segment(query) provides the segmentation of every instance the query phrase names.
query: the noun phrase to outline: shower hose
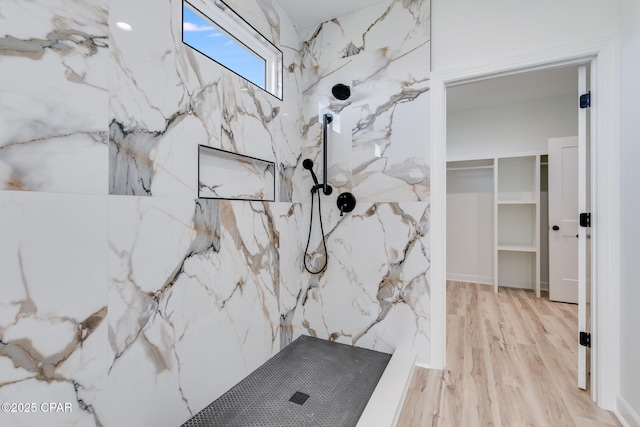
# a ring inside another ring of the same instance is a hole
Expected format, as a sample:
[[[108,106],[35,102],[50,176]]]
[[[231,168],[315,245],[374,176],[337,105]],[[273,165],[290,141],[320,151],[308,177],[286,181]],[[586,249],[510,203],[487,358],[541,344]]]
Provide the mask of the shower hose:
[[[304,266],[307,271],[312,274],[320,274],[326,269],[328,261],[328,255],[325,235],[323,227],[321,208],[321,197],[320,192],[315,186],[311,191],[311,209],[310,216],[309,233],[304,255]],[[318,214],[322,238],[322,242],[324,250],[325,256],[324,264],[322,266],[319,270],[313,270],[308,266],[307,261],[309,255],[308,251],[310,243],[313,225],[314,211],[314,200],[317,193],[318,201]]]

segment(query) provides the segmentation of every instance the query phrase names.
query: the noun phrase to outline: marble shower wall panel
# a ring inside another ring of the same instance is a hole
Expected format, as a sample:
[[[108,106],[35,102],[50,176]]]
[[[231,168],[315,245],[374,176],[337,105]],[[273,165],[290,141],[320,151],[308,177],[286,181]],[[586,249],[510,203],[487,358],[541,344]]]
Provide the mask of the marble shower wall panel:
[[[361,201],[428,201],[428,139],[430,51],[430,15],[429,0],[384,2],[305,30],[301,55],[304,93],[303,116],[303,151],[320,153],[319,125],[317,119],[319,106],[327,106],[345,117],[351,125],[352,148],[347,166],[343,166],[346,154],[342,153],[329,165],[330,179],[345,189],[350,187]],[[337,102],[329,96],[331,88],[335,83],[344,83],[352,86],[352,97],[346,102]],[[305,189],[310,185],[303,179],[293,200],[306,201]],[[330,150],[341,150],[342,144],[337,147],[330,146]],[[346,185],[341,182],[346,176],[349,181]]]
[[[279,319],[278,301],[280,281],[280,253],[278,245],[279,236],[271,203],[258,202],[221,201],[221,230],[222,236],[220,256],[223,267],[222,272],[226,286],[232,287],[227,309],[232,313],[233,327],[239,350],[228,353],[227,357],[242,363],[243,376],[255,369],[280,350]]]
[[[276,162],[278,171],[277,182],[277,200],[289,203],[292,199],[294,176],[293,175],[301,147],[299,116],[300,95],[299,88],[300,73],[299,60],[299,38],[285,11],[276,3],[264,0],[248,1],[233,0],[226,2],[231,8],[283,52],[283,99],[280,100],[231,73],[224,76],[220,87],[222,111],[222,149]]]
[[[280,203],[280,210],[276,216],[280,229],[280,252],[288,255],[281,258],[280,312],[281,342],[283,347],[302,334],[311,335],[327,339],[331,337],[331,332],[324,319],[325,314],[331,318],[329,322],[340,319],[351,312],[336,314],[331,312],[324,313],[317,311],[322,305],[307,304],[309,299],[317,300],[322,296],[316,292],[320,286],[326,286],[323,277],[336,277],[342,285],[343,294],[336,296],[343,302],[349,305],[351,287],[347,285],[351,279],[350,266],[350,220],[348,216],[340,217],[337,210],[328,208],[327,204],[323,203],[323,220],[329,257],[325,271],[318,275],[311,274],[304,269],[304,257],[309,227],[311,204],[299,204],[295,203],[289,206]],[[308,249],[307,265],[313,271],[320,271],[324,265],[325,255],[318,221],[317,204],[314,204],[314,222]],[[316,318],[321,319],[317,324],[311,325],[307,320],[305,312],[308,308],[315,312]],[[348,318],[347,325],[352,320]],[[339,334],[332,337],[337,338]]]
[[[202,201],[198,202],[161,198],[117,197],[110,197],[109,212],[109,331],[110,363],[108,373],[109,391],[110,425],[146,425],[161,424],[178,425],[205,402],[193,401],[193,394],[201,396],[213,392],[217,372],[214,367],[216,342],[214,333],[203,333],[203,328],[208,329],[215,325],[216,298],[225,298],[228,292],[217,279],[219,242],[219,207],[216,202]],[[201,381],[192,381],[198,375]]]
[[[286,12],[278,3],[272,2],[276,13],[279,17],[279,35],[280,43],[279,48],[283,53],[283,100],[280,115],[282,133],[276,141],[276,145],[279,174],[279,201],[284,202],[293,202],[294,184],[298,179],[294,176],[302,148],[302,128],[301,95],[302,91],[301,86],[302,77],[300,62],[300,38]]]
[[[182,2],[177,0],[159,3],[151,0],[131,2],[124,0],[112,0],[110,4],[110,29],[111,49],[110,72],[110,142],[109,146],[110,168],[110,195],[148,195],[195,198],[197,194],[197,144],[220,147],[220,106],[217,86],[221,77],[218,67],[182,43]],[[115,25],[119,20],[128,23],[133,27],[133,31],[123,31]]]
[[[300,141],[299,132],[282,113],[283,109],[295,115],[298,109],[299,96],[290,96],[281,101],[182,43],[182,0],[173,0],[160,4],[151,0],[143,0],[132,3],[125,0],[112,0],[111,4],[110,119],[110,194],[197,198],[197,145],[201,144],[277,163],[279,172],[277,188],[281,190],[278,199],[291,200],[291,169],[296,163],[295,153],[299,152]],[[231,6],[278,47],[281,19],[268,1],[232,2]],[[296,81],[299,70],[295,67],[284,75],[284,87]],[[115,24],[118,20],[130,23],[134,29],[130,32],[122,31]],[[285,62],[292,63],[297,51],[289,49],[283,52]],[[298,42],[289,40],[294,48]]]
[[[280,7],[269,0],[255,0],[251,1],[243,0],[224,0],[225,3],[261,34],[276,46],[279,46],[281,42],[281,21],[284,20],[286,24],[290,24],[286,16],[282,17],[282,12]]]
[[[294,338],[302,334],[306,334],[390,353],[397,348],[411,348],[419,352],[419,360],[428,362],[430,347],[430,317],[429,274],[430,264],[428,202],[406,202],[402,203],[360,203],[348,217],[326,215],[327,244],[329,251],[329,263],[325,272],[314,277],[302,271],[304,279],[298,288],[293,280],[283,290],[289,300],[280,302]],[[311,247],[317,249],[319,237],[314,235]],[[308,215],[304,208],[309,205],[303,204],[299,214]]]
[[[401,91],[392,93],[381,88],[379,84],[368,82],[363,85],[372,88],[366,92],[379,94],[378,98],[352,107],[359,116],[353,133],[352,152],[352,181],[353,191],[361,200],[372,201],[429,201],[430,189],[428,158],[429,150],[429,138],[430,96],[424,80],[412,84],[413,76],[397,84]],[[407,55],[398,65],[418,56],[421,52],[416,52],[412,55]],[[397,73],[391,71],[391,75],[398,76],[402,74],[399,69]]]
[[[281,349],[293,341],[293,316],[303,289],[308,280],[307,275],[301,274],[304,250],[306,241],[302,241],[302,236],[306,236],[308,232],[308,222],[303,221],[308,217],[308,212],[302,212],[303,204],[279,203],[271,204],[274,223],[279,235],[278,242],[278,248],[281,255],[279,264],[280,278],[278,299],[280,318],[280,329]]]
[[[86,0],[69,3],[61,0],[5,0],[0,5],[0,62],[3,77],[0,81],[0,189],[91,194],[106,194],[108,170],[107,148],[108,126],[107,66],[108,62],[108,0]]]
[[[353,259],[354,276],[358,278],[357,283],[365,289],[370,300],[374,302],[377,309],[375,321],[359,335],[353,336],[359,344],[366,347],[390,351],[397,348],[411,348],[418,352],[418,360],[424,362],[430,359],[430,286],[429,282],[430,260],[429,233],[430,224],[429,215],[430,205],[425,202],[403,202],[401,203],[389,203],[363,204],[353,216],[353,232],[352,252],[361,255]]]
[[[94,426],[107,425],[106,378],[107,360],[105,350],[107,339],[107,295],[106,291],[107,205],[106,196],[73,195],[2,191],[0,197],[0,270],[2,274],[2,291],[0,295],[0,402],[35,403],[35,412],[0,412],[0,426],[56,425],[61,426]],[[71,411],[55,413],[44,412],[41,405],[50,402],[69,404]]]
[[[281,101],[253,85],[243,81],[239,82],[240,78],[234,75],[224,75],[220,86],[222,107],[222,139],[221,144],[223,149],[229,151],[254,157],[269,161],[275,161],[277,140],[283,133],[279,115]],[[238,91],[236,81],[241,84],[243,90]]]
[[[109,390],[110,425],[180,425],[279,350],[277,290],[273,288],[278,274],[278,253],[270,243],[274,233],[270,214],[264,204],[256,203],[138,197],[121,197],[111,196],[109,210],[109,268],[110,278],[109,301],[109,330],[110,362],[108,378]]]

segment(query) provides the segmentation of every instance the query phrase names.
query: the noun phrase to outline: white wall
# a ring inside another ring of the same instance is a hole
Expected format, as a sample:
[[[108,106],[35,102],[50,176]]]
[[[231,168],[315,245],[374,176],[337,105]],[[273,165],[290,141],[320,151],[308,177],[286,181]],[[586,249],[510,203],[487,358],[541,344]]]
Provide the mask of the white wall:
[[[432,38],[433,42],[432,57],[433,70],[442,70],[466,65],[486,62],[490,60],[543,50],[608,36],[616,33],[617,23],[617,0],[543,0],[530,2],[501,0],[489,0],[481,2],[470,0],[432,0]]]
[[[530,152],[547,152],[548,138],[577,135],[577,118],[576,101],[573,94],[512,104],[500,105],[478,109],[469,109],[447,112],[447,159],[488,158],[508,154]],[[463,280],[481,283],[493,283],[493,187],[492,174],[485,171],[465,172],[460,171],[447,173],[447,276],[449,280]],[[546,247],[541,252],[541,289],[548,289],[548,257]],[[546,212],[546,191],[541,197],[541,212]],[[546,230],[547,224],[546,214],[542,214],[540,230]],[[546,244],[546,232],[541,232],[541,247]]]
[[[470,170],[447,171],[447,280],[453,280],[489,284],[493,284],[493,207],[494,203],[493,192],[493,169],[470,169]]]
[[[478,109],[469,109],[447,112],[447,159],[491,157],[495,155],[533,151],[546,151],[548,138],[576,135],[577,129],[577,114],[575,96],[566,95],[512,104],[500,105]]]
[[[640,358],[640,335],[637,328],[640,323],[640,313],[637,308],[637,303],[640,299],[640,286],[637,264],[640,259],[640,228],[638,224],[637,214],[640,210],[640,192],[637,187],[640,180],[640,169],[638,163],[640,156],[640,107],[637,102],[640,91],[640,82],[637,78],[640,74],[640,3],[636,0],[621,0],[620,5],[621,105],[621,157],[620,162],[621,186],[620,190],[621,208],[620,226],[622,231],[620,252],[621,310],[620,316],[621,331],[620,396],[618,409],[626,418],[630,425],[640,425],[640,370],[637,363]]]

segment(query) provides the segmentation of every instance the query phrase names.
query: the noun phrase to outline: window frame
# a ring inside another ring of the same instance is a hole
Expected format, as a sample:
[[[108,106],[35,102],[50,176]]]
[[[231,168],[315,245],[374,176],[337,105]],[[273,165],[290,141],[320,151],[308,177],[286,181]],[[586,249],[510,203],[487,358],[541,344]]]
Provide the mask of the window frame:
[[[203,0],[183,0],[181,9],[182,19],[181,35],[183,44],[203,55],[257,87],[282,100],[282,88],[283,66],[282,51],[279,49],[232,9],[222,0],[207,1]],[[216,29],[243,47],[250,53],[264,61],[265,87],[260,86],[210,56],[205,54],[196,47],[192,46],[184,41],[184,10],[185,6],[197,14]]]

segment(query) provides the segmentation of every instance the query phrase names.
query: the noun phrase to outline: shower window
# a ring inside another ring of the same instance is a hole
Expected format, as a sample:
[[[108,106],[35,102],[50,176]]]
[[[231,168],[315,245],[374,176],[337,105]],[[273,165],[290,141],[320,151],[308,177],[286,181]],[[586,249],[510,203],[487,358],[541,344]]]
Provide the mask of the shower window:
[[[185,0],[183,0],[183,15],[182,38],[183,43],[257,86],[277,97],[282,99],[282,52],[272,44],[231,9],[221,0],[206,2],[194,1],[198,7]]]

